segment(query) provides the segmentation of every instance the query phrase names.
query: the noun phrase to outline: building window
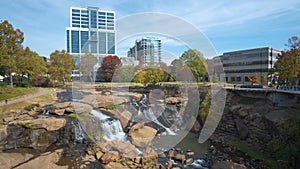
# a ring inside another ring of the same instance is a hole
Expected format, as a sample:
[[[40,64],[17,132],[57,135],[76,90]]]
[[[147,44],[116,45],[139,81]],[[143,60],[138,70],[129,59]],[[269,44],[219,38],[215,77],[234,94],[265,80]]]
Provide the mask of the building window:
[[[108,36],[108,54],[115,54],[115,33],[110,33],[109,31]]]
[[[71,31],[67,30],[67,52],[70,53],[70,43],[69,32]]]
[[[102,54],[106,54],[106,32],[99,32],[99,53]]]
[[[90,10],[90,16],[91,28],[97,28],[97,12],[92,10],[91,12]]]
[[[71,34],[71,49],[72,53],[79,53],[79,31],[73,31],[72,29]]]
[[[81,31],[81,53],[89,53],[88,37],[88,31]]]

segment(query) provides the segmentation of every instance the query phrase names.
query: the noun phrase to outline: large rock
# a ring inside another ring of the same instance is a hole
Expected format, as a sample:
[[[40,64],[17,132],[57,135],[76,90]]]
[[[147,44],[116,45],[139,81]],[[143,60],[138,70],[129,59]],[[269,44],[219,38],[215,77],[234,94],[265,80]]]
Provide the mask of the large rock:
[[[222,168],[226,169],[224,168],[229,169],[247,169],[247,167],[246,166],[242,164],[238,164],[233,162],[227,161],[217,161],[217,162],[213,164],[212,169],[224,169]]]
[[[36,119],[30,120],[23,120],[12,122],[12,124],[19,125],[23,125],[25,127],[36,129],[41,128],[46,129],[48,131],[55,131],[60,129],[66,125],[66,120],[62,118],[48,117],[44,116]]]
[[[129,142],[130,141],[124,142],[117,141],[113,140],[115,141],[109,141],[102,144],[99,146],[103,149],[101,150],[105,152],[111,151],[115,151],[119,152],[119,154],[123,157],[129,158],[132,159],[138,156],[137,152],[136,147]]]
[[[58,109],[65,109],[72,106],[72,102],[63,102],[61,103],[57,103],[53,104],[53,107],[56,107]]]
[[[5,124],[4,126],[0,126],[0,146],[2,142],[6,140],[7,134],[7,127]]]
[[[45,153],[38,157],[17,167],[15,169],[51,169],[66,169],[69,167],[67,166],[60,166],[56,164],[59,160],[63,151],[64,150],[60,149],[52,153],[49,152]]]
[[[57,109],[59,110],[54,110],[54,112],[53,113],[60,116],[64,115],[65,111],[65,109]]]
[[[285,121],[291,117],[291,114],[284,110],[276,110],[269,112],[265,115],[264,114],[264,118],[273,123],[277,124],[281,124]]]
[[[151,127],[147,126],[146,126],[142,123],[137,123],[131,128],[129,132],[129,136],[131,137],[132,141],[133,144],[139,147],[147,147],[151,142],[155,136],[157,132],[157,130]]]
[[[34,156],[30,154],[16,153],[0,153],[0,164],[1,164],[0,168],[6,169],[10,168],[14,168],[13,167],[28,160],[32,157]]]
[[[115,161],[119,160],[120,157],[118,152],[116,151],[110,151],[106,152],[101,158],[101,161],[103,164],[107,164],[111,162],[117,162]]]
[[[244,140],[245,139],[249,136],[248,135],[249,131],[247,127],[240,119],[236,119],[235,121],[236,127],[238,131],[240,139]]]
[[[150,161],[156,161],[158,157],[158,155],[156,151],[152,148],[151,147],[147,147],[143,152],[143,154],[142,163],[144,164]]]
[[[132,115],[129,111],[125,110],[126,111],[121,112],[122,110],[117,109],[107,110],[109,109],[100,108],[100,111],[106,113],[111,115],[109,116],[113,116],[118,119],[121,123],[123,128],[125,128],[128,124],[129,120],[130,120]]]

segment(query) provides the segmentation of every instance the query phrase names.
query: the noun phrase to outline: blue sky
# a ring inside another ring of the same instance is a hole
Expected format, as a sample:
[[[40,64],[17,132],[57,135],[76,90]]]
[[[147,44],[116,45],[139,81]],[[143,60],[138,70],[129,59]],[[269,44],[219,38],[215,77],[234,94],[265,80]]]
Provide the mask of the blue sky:
[[[251,1],[226,1],[222,0],[215,2],[204,0],[184,0],[180,1],[166,0],[153,0],[149,1],[137,0],[1,0],[0,5],[0,20],[8,20],[15,28],[19,28],[24,32],[25,36],[24,46],[28,46],[33,50],[44,56],[48,56],[56,49],[65,49],[66,33],[66,29],[69,25],[69,6],[76,6],[85,7],[94,6],[103,9],[116,10],[117,19],[125,18],[132,15],[148,12],[157,12],[177,17],[192,25],[210,41],[217,54],[221,54],[224,52],[235,50],[269,46],[282,50],[286,48],[287,39],[294,35],[300,37],[300,1],[294,0],[261,1],[257,0]],[[183,51],[187,49],[180,40],[175,40],[170,37],[162,36],[163,49],[165,52],[166,57],[176,56],[180,56]],[[141,37],[141,35],[135,37],[133,36],[123,41],[118,44],[118,56],[124,56],[128,47],[133,46],[135,38]]]

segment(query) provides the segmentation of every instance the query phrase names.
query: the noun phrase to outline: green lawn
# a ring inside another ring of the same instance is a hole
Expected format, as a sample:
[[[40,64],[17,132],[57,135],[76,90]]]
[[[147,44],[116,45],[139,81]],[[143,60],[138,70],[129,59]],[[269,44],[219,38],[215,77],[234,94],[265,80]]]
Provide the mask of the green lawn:
[[[272,169],[279,169],[281,168],[278,162],[276,161],[272,158],[266,154],[259,151],[241,142],[237,139],[235,138],[231,138],[231,140],[229,142],[230,145],[235,147],[241,151],[245,152],[246,153],[253,158],[260,160],[261,160]]]
[[[28,94],[36,92],[38,90],[35,88],[18,88],[4,87],[0,87],[0,101],[4,101],[3,100],[12,98]]]

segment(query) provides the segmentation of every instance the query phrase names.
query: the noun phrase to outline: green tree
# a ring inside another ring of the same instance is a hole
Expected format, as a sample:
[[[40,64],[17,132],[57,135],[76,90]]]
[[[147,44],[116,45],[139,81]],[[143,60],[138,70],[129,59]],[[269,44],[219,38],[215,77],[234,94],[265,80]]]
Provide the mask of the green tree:
[[[133,66],[123,66],[120,68],[119,75],[120,76],[114,76],[114,80],[113,78],[114,81],[125,82],[129,82],[133,81],[133,79],[135,71],[135,67]]]
[[[184,52],[180,58],[189,68],[193,74],[197,82],[209,80],[206,78],[208,77],[207,66],[206,61],[201,52],[195,49],[189,49],[189,50]]]
[[[261,78],[261,82],[263,85],[267,85],[268,81],[268,79],[267,74],[264,74]]]
[[[282,54],[278,56],[277,61],[274,67],[276,72],[278,72],[279,76],[279,80],[287,82],[290,85],[295,85],[298,78],[299,80],[300,76],[300,40],[297,36],[293,36],[288,40],[288,44],[286,45],[290,48],[288,50],[284,51],[282,51]]]
[[[56,81],[63,82],[64,85],[65,83],[65,81],[70,80],[72,71],[74,69],[75,63],[74,59],[73,59],[72,55],[68,54],[65,50],[60,51],[56,50],[50,55],[50,62],[49,71],[50,79]]]
[[[23,32],[19,29],[14,30],[13,26],[6,20],[1,23],[0,24],[0,75],[5,76],[9,76],[10,78],[10,84],[12,88],[13,86],[13,79],[12,75],[16,70],[16,57],[18,53],[22,50],[22,44],[24,39],[23,34]]]
[[[26,74],[28,78],[28,79],[31,84],[41,78],[44,77],[47,71],[47,66],[46,62],[43,57],[39,56],[37,52],[31,51],[29,47],[26,47],[23,51],[18,54],[16,58],[17,59],[16,66],[17,67],[16,72],[20,78],[21,81]]]
[[[148,84],[156,84],[156,83],[165,81],[165,73],[162,69],[158,68],[146,68],[148,69],[141,70],[135,74],[133,81],[137,83],[142,83],[145,87]]]
[[[93,54],[84,54],[86,55],[82,56],[79,64],[79,69],[81,73],[85,76],[88,76],[90,80],[90,82],[93,82],[94,80],[94,66],[97,64],[98,60]]]

